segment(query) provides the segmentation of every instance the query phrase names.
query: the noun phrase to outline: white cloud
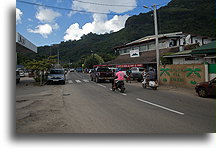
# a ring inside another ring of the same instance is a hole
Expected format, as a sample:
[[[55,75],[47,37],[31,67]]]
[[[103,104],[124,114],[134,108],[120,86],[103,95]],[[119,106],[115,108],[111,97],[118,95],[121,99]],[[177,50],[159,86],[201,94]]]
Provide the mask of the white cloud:
[[[135,8],[137,4],[136,5],[136,0],[85,0],[85,2],[95,3],[111,5],[120,5],[135,6],[133,7],[126,7],[112,6],[96,5],[95,4],[83,3],[76,1],[72,1],[72,9],[78,10],[82,10],[94,12],[99,12],[108,13],[110,12],[121,13],[129,11]]]
[[[66,30],[66,34],[64,37],[65,40],[79,40],[82,36],[91,32],[93,33],[102,34],[112,32],[110,31],[115,32],[123,28],[124,28],[125,21],[126,21],[129,16],[127,15],[122,15],[124,16],[119,15],[115,15],[114,17],[109,20],[108,19],[106,14],[95,14],[97,13],[93,14],[93,21],[85,24],[84,26],[80,27],[78,23],[73,24]],[[112,13],[110,12],[117,13],[121,13],[126,12],[132,10],[136,7],[136,0],[93,0],[95,1],[89,0],[85,0],[85,2],[86,2],[111,5],[122,5],[135,6],[133,7],[129,7],[109,6],[98,5],[86,3],[81,3],[77,1],[72,1],[72,9],[77,10],[88,11],[93,12]],[[72,15],[78,12],[72,12],[68,15]]]
[[[119,16],[115,15],[112,19],[108,20],[106,15],[94,14],[93,17],[94,21],[90,23],[86,23],[81,29],[78,23],[73,24],[65,31],[66,35],[64,36],[64,40],[77,40],[81,39],[82,36],[87,34],[91,32],[94,33],[101,34],[108,33],[112,31],[116,32],[117,31],[123,28],[124,28],[125,21],[126,21],[129,16],[127,15]]]
[[[20,9],[16,8],[16,24],[21,23],[21,17],[23,14],[23,13]]]
[[[51,9],[40,7],[39,7],[37,12],[36,14],[36,18],[42,22],[49,23],[50,23],[54,22],[57,17],[61,16],[62,15],[58,12],[56,12]]]
[[[33,33],[37,33],[41,34],[44,38],[47,38],[49,34],[51,34],[53,30],[51,25],[47,24],[43,24],[45,25],[39,25],[34,29],[36,30],[29,29],[26,31]]]
[[[53,31],[58,29],[59,27],[59,26],[55,21],[56,18],[60,16],[61,16],[61,14],[57,12],[47,8],[39,7],[37,12],[36,13],[35,17],[41,22],[46,24],[40,25],[38,25],[34,30],[32,29],[27,29],[28,32],[41,34],[44,38],[47,38]],[[30,18],[29,21],[31,21]]]

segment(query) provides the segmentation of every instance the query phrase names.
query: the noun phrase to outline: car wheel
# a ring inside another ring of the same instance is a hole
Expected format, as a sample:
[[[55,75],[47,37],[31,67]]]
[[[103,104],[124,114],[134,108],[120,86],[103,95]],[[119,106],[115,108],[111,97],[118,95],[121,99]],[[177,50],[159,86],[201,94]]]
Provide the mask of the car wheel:
[[[198,89],[198,95],[201,97],[207,97],[207,92],[205,88],[202,87]]]

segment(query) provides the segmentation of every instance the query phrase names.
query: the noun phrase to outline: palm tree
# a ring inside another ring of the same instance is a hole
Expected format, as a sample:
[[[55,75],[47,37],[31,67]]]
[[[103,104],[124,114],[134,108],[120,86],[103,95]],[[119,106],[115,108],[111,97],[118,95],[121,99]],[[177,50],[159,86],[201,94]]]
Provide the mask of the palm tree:
[[[201,78],[201,75],[197,72],[202,70],[198,68],[194,68],[196,69],[193,68],[194,69],[189,68],[188,68],[183,71],[185,72],[190,72],[188,73],[187,73],[186,77],[188,77],[193,73],[200,78]]]
[[[201,77],[201,76],[198,72],[202,70],[198,68],[194,68],[194,67],[193,65],[193,69],[189,68],[185,69],[184,72],[188,72],[186,75],[186,77],[188,77],[192,74],[193,74],[199,77],[200,79]],[[196,84],[196,83],[195,79],[194,81],[189,82],[192,84]]]
[[[160,74],[161,77],[163,74],[168,74],[166,75],[170,76],[170,73],[168,71],[171,69],[167,68],[165,70],[165,68],[166,67],[160,69],[160,71],[162,71]]]

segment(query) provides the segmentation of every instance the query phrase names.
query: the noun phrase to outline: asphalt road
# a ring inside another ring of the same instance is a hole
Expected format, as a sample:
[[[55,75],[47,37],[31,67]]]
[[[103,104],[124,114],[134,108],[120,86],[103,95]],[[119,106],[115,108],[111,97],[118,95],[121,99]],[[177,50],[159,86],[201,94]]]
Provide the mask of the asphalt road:
[[[157,90],[147,89],[143,89],[140,83],[135,82],[129,83],[125,83],[126,90],[124,94],[117,91],[113,92],[111,89],[111,83],[106,82],[102,83],[97,83],[90,81],[89,75],[82,73],[72,72],[67,74],[67,81],[66,85],[49,85],[35,89],[33,85],[34,91],[33,95],[30,91],[31,87],[17,87],[17,108],[16,112],[17,118],[17,132],[24,133],[87,133],[211,133],[216,132],[215,125],[215,99],[209,98],[200,98],[194,93],[182,92],[179,90],[170,90],[162,87]],[[22,103],[28,104],[26,106],[18,103]],[[22,92],[28,92],[25,96]],[[30,100],[34,102],[29,102]]]

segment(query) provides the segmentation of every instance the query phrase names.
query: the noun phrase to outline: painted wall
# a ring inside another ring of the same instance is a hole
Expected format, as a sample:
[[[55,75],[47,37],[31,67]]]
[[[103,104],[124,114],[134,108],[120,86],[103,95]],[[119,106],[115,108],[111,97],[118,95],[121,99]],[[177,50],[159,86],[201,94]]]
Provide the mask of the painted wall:
[[[185,64],[181,65],[172,65],[160,66],[160,72],[159,70],[160,76],[160,84],[165,85],[177,86],[182,87],[189,87],[191,88],[195,86],[195,84],[199,83],[200,82],[204,82],[205,80],[205,69],[204,64]]]

